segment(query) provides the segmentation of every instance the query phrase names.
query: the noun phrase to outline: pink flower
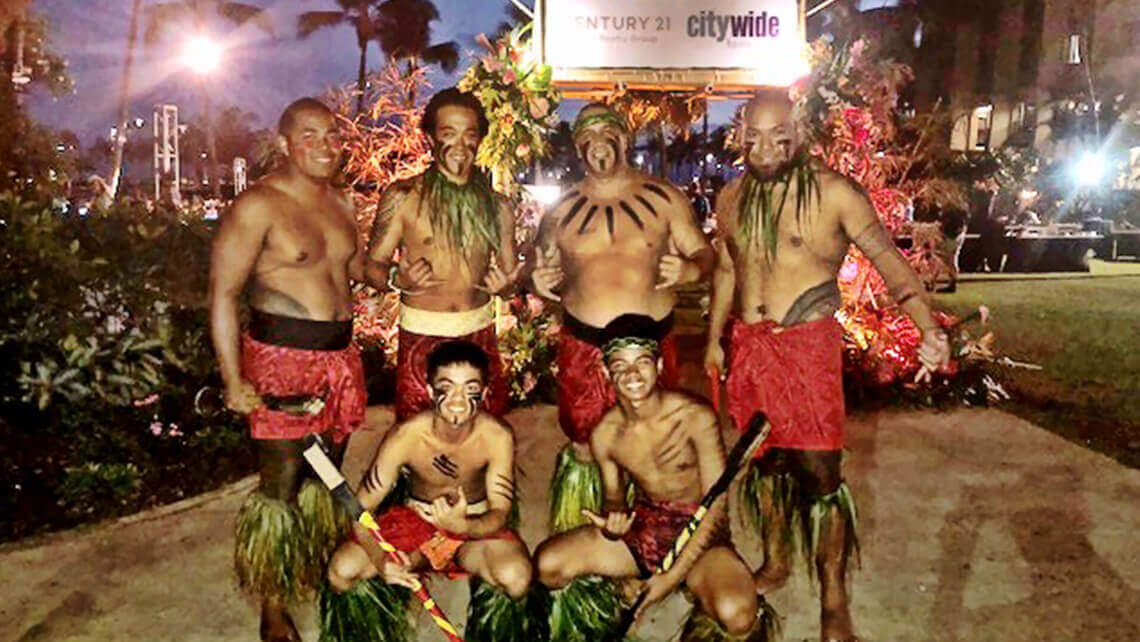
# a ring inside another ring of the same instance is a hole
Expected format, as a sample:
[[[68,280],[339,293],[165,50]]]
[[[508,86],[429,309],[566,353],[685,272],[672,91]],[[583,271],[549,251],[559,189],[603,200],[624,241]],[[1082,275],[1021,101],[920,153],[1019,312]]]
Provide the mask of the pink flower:
[[[862,39],[859,39],[852,45],[850,50],[852,63],[858,60],[866,47],[866,41]]]
[[[133,401],[132,404],[136,407],[143,407],[155,403],[158,399],[158,394],[156,393],[148,396],[142,399]]]
[[[529,145],[525,143],[521,143],[516,147],[515,154],[518,158],[526,158],[530,153],[531,149]]]
[[[522,381],[522,386],[524,394],[529,394],[534,389],[537,384],[537,377],[531,372],[526,372]]]
[[[152,421],[149,427],[151,433],[156,436],[160,436],[163,431],[163,424],[158,421]]]
[[[990,316],[990,309],[984,305],[980,305],[978,309],[981,324],[985,325],[988,323]]]
[[[503,64],[498,59],[487,57],[482,60],[482,67],[489,73],[494,73],[503,68]]]
[[[494,52],[494,48],[490,41],[484,33],[479,33],[475,38],[476,43],[484,47],[489,51]]]
[[[518,320],[515,315],[507,314],[499,317],[497,324],[497,333],[502,334],[508,332],[514,329],[518,326]]]
[[[848,261],[843,264],[839,274],[839,280],[843,282],[851,282],[857,277],[859,269],[857,264],[853,261]]]
[[[536,120],[544,118],[549,112],[550,105],[548,100],[543,97],[533,97],[528,100],[528,105],[531,116]]]
[[[543,312],[544,306],[542,299],[536,296],[528,295],[526,299],[528,310],[532,318],[539,316]]]
[[[546,329],[546,336],[556,336],[560,334],[562,328],[560,323],[556,322],[551,322]]]
[[[176,437],[183,436],[183,434],[180,430],[177,424],[171,423],[169,429],[167,432],[167,436],[172,437]]]
[[[503,75],[503,79],[502,79],[504,83],[510,85],[515,83],[517,79],[517,75],[514,69],[508,68],[506,72]]]

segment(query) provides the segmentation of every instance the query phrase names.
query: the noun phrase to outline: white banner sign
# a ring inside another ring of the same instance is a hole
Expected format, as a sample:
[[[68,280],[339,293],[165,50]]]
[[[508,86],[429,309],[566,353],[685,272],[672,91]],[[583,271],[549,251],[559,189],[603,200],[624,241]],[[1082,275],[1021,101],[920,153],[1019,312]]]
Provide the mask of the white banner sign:
[[[686,69],[745,69],[759,72],[773,82],[790,82],[792,73],[800,73],[803,36],[800,31],[800,14],[797,0],[545,0],[544,45],[546,62],[556,68],[593,69],[611,68]]]

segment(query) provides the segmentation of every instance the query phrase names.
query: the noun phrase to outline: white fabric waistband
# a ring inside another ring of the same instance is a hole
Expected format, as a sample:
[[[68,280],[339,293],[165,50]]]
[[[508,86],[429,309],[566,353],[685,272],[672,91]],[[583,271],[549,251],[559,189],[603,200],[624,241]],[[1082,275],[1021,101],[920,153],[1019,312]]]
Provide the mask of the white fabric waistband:
[[[461,337],[484,329],[493,325],[495,320],[495,302],[494,298],[485,305],[474,309],[456,312],[443,312],[423,310],[400,304],[400,328],[419,335],[445,337]]]

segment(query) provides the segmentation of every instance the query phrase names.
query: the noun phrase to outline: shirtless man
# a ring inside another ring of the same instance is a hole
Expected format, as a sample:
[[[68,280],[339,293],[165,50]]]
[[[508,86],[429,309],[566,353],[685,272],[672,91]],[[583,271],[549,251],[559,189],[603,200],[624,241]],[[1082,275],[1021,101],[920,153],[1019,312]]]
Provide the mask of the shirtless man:
[[[335,524],[320,523],[319,503],[331,501],[319,482],[302,484],[308,468],[302,457],[303,438],[310,433],[323,434],[342,451],[347,437],[362,424],[366,401],[362,365],[358,352],[351,346],[352,326],[349,281],[364,277],[352,198],[329,184],[339,167],[341,149],[335,119],[329,109],[315,99],[305,98],[292,103],[280,117],[278,142],[286,158],[286,166],[243,193],[223,220],[214,242],[210,284],[211,332],[224,383],[226,406],[248,416],[252,436],[258,443],[260,487],[243,506],[237,521],[236,566],[240,585],[262,599],[261,634],[262,640],[300,640],[285,606],[319,584],[337,536]],[[299,416],[265,408],[263,396],[316,398],[320,407],[315,413]],[[244,289],[249,292],[250,324],[244,335],[239,327],[239,298]],[[294,503],[300,503],[302,521],[293,520]],[[296,556],[281,553],[297,549],[307,554]],[[274,526],[288,523],[286,531]]]
[[[662,384],[667,388],[677,387],[677,355],[672,329],[676,286],[695,282],[710,276],[715,256],[696,223],[687,196],[669,183],[628,166],[626,157],[632,137],[622,117],[605,105],[591,103],[580,112],[573,127],[574,142],[586,170],[586,178],[571,188],[542,220],[537,238],[535,262],[531,277],[537,294],[563,303],[564,311],[557,361],[559,372],[559,422],[574,446],[559,457],[559,469],[568,469],[589,461],[588,439],[593,428],[615,401],[615,394],[603,370],[600,348],[602,327],[624,313],[644,314],[654,319],[664,361]],[[564,511],[556,488],[554,528],[560,530],[582,524],[576,506]]]
[[[481,346],[491,360],[489,391],[483,407],[498,417],[506,410],[508,390],[498,353],[492,296],[509,290],[520,270],[515,252],[513,213],[507,202],[493,191],[487,177],[474,166],[477,149],[489,126],[478,99],[451,87],[434,95],[425,108],[421,126],[432,142],[434,164],[421,175],[389,186],[380,199],[369,247],[371,281],[387,282],[401,294],[401,308],[396,390],[396,417],[399,422],[432,406],[424,377],[426,356],[438,343],[459,337]],[[399,249],[400,261],[393,265],[393,256]]]
[[[821,638],[827,642],[855,640],[845,583],[847,559],[855,548],[854,505],[841,473],[841,450],[843,446],[842,330],[833,316],[841,304],[837,274],[852,241],[869,258],[882,275],[896,301],[923,333],[919,356],[926,370],[944,366],[950,357],[947,337],[932,315],[921,284],[897,249],[861,188],[808,158],[801,146],[800,127],[785,91],[759,93],[744,110],[741,139],[748,171],[725,188],[718,202],[718,257],[705,362],[708,369],[724,375],[726,358],[721,339],[728,338],[727,390],[729,411],[740,430],[754,411],[764,410],[774,427],[753,468],[751,479],[764,524],[765,560],[754,581],[761,595],[782,586],[788,574],[792,509],[799,508],[811,532],[819,534],[819,541],[802,542],[821,580]],[[735,302],[735,318],[724,335]]]
[[[377,518],[383,537],[403,554],[404,564],[387,561],[365,529],[356,524],[355,537],[339,546],[329,566],[329,583],[339,592],[349,591],[357,582],[379,576],[389,584],[409,585],[409,574],[422,571],[473,573],[516,599],[527,593],[533,570],[526,547],[507,525],[514,496],[514,437],[510,426],[479,408],[487,389],[488,357],[478,346],[464,340],[440,343],[427,358],[426,371],[433,407],[395,425],[382,441],[373,464],[365,474],[357,496],[364,508],[372,511],[393,491],[401,475],[407,475],[410,495],[404,504],[393,506]],[[347,639],[373,639],[362,634]]]
[[[684,581],[695,596],[700,615],[691,619],[681,640],[708,640],[707,623],[699,627],[695,623],[711,617],[725,635],[746,637],[755,627],[758,604],[749,569],[729,543],[726,499],[718,499],[674,565],[667,573],[652,575],[725,466],[725,456],[715,412],[684,393],[661,390],[657,379],[663,364],[651,317],[624,314],[606,327],[604,350],[606,371],[617,393],[617,406],[608,411],[590,435],[590,448],[602,474],[605,502],[601,513],[582,510],[591,523],[553,537],[538,547],[536,558],[540,581],[552,588],[561,588],[577,577],[593,574],[616,578],[643,578],[646,598],[640,612],[669,595]],[[627,487],[631,479],[638,495],[632,510],[627,504]]]

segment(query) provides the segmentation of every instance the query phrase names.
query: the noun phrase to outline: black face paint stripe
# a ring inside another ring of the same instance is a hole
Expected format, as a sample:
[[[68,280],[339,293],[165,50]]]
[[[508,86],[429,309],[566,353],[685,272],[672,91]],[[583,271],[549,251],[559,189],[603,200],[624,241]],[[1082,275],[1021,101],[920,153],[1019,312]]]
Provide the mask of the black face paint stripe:
[[[559,199],[555,204],[551,210],[555,210],[573,198],[579,195],[579,191],[575,189],[576,190],[571,190],[561,197]]]
[[[661,188],[653,184],[649,183],[644,183],[643,187],[652,192],[656,194],[662,198],[666,201],[672,203],[671,198],[667,192]]]
[[[598,208],[599,205],[593,204],[588,211],[581,225],[578,230],[578,234],[584,234],[587,227],[592,221],[592,219]]]
[[[625,201],[620,201],[619,206],[632,220],[638,227],[640,229],[644,230],[644,225],[641,219]]]
[[[564,228],[568,226],[572,220],[578,213],[588,200],[588,197],[582,196],[571,208],[567,214],[563,219],[561,223],[561,227]]]
[[[656,218],[658,217],[658,213],[652,204],[639,194],[633,196]]]
[[[607,205],[605,209],[607,227],[609,235],[613,238],[614,234],[614,214],[613,207]]]

